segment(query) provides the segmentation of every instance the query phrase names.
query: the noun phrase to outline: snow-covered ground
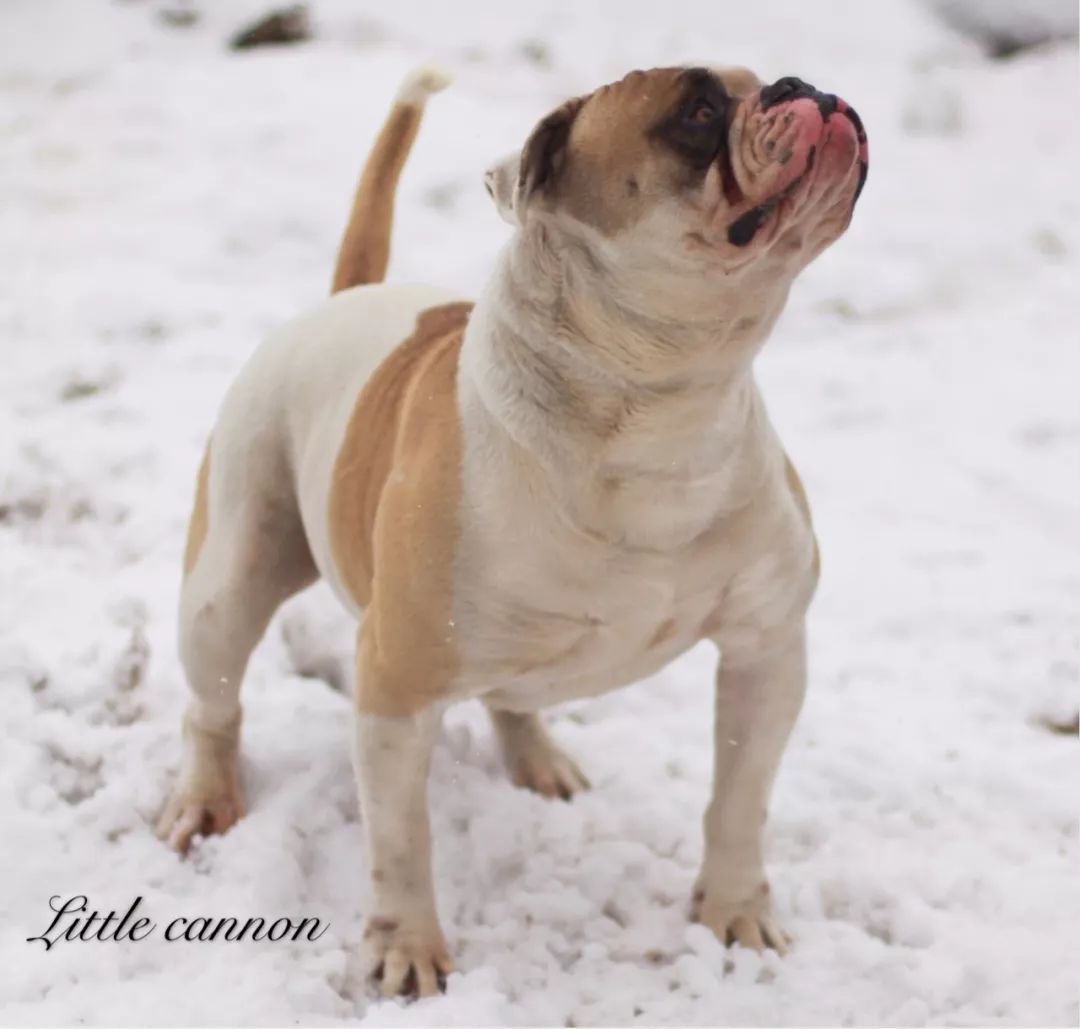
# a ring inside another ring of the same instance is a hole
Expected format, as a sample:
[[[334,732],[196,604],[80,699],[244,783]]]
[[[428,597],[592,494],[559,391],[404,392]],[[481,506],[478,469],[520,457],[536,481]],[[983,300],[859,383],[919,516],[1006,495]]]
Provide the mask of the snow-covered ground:
[[[312,44],[234,55],[222,43],[261,2],[215,0],[192,29],[165,26],[152,2],[4,0],[0,21],[0,1022],[166,1023],[1063,1025],[1076,1023],[1080,932],[1075,737],[1048,729],[1076,714],[1080,620],[1080,353],[1077,344],[1077,56],[1075,43],[992,63],[912,1],[726,2],[317,3]],[[508,785],[480,710],[454,710],[437,751],[431,790],[440,906],[458,968],[444,997],[409,1007],[375,1002],[357,959],[366,900],[360,823],[347,753],[348,700],[309,676],[321,654],[346,651],[352,632],[319,589],[288,606],[253,659],[245,689],[247,818],[180,862],[151,831],[176,769],[184,688],[174,651],[174,609],[181,543],[198,456],[224,388],[266,330],[322,298],[357,168],[401,75],[432,56],[454,67],[457,85],[433,103],[401,192],[392,276],[478,290],[504,232],[480,184],[486,163],[521,143],[533,120],[558,101],[637,67],[688,60],[750,64],[767,79],[792,72],[848,98],[871,134],[871,175],[850,234],[806,274],[758,368],[771,411],[807,484],[821,538],[824,579],[811,616],[811,692],[777,785],[769,835],[774,894],[797,944],[788,958],[729,952],[686,920],[710,767],[711,650],[700,647],[648,682],[552,713],[555,734],[579,757],[595,788],[571,804],[545,802]],[[159,929],[142,943],[26,943],[50,922],[49,896],[79,894],[100,910],[125,909],[136,895]],[[190,915],[319,917],[330,927],[316,943],[165,943],[163,924]]]

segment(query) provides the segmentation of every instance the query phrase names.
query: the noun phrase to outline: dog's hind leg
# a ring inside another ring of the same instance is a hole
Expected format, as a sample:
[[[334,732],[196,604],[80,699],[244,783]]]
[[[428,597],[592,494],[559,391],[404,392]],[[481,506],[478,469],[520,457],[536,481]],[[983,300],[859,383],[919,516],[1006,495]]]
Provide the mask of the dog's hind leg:
[[[511,778],[515,785],[529,789],[548,797],[560,797],[567,800],[575,793],[588,788],[588,781],[575,762],[558,745],[549,734],[538,715],[489,709],[494,729]]]
[[[241,711],[238,694],[249,657],[280,603],[318,578],[286,474],[269,462],[260,466],[251,460],[252,449],[209,447],[199,474],[195,505],[189,528],[179,616],[179,652],[192,696],[183,720],[184,756],[179,782],[159,821],[158,833],[174,850],[185,852],[196,833],[225,832],[244,813],[237,766]]]

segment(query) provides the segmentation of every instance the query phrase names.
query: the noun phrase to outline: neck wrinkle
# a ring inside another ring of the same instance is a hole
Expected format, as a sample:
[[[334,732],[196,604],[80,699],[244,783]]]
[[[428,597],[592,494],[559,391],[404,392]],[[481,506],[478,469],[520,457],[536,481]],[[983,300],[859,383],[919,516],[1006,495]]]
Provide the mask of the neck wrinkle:
[[[725,405],[737,404],[745,422],[754,404],[743,403],[755,390],[750,366],[756,347],[717,363],[714,352],[725,345],[730,318],[701,319],[689,326],[644,314],[620,304],[620,289],[579,242],[555,246],[543,225],[516,233],[501,257],[489,294],[482,298],[472,320],[479,332],[467,334],[467,345],[486,352],[475,389],[488,414],[517,444],[548,465],[571,458],[578,467],[604,465],[615,438],[631,432],[639,441],[661,426],[682,440],[707,429]],[[628,356],[636,353],[665,366],[664,375],[633,367]],[[652,463],[658,468],[669,463],[669,456],[658,453]],[[686,350],[699,361],[686,360]]]

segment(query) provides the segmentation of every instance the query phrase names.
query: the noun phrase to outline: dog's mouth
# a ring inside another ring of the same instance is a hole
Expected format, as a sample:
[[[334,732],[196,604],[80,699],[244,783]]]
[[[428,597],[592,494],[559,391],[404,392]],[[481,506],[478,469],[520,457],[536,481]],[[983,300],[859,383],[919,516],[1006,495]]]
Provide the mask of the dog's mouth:
[[[726,234],[728,243],[742,249],[751,244],[770,223],[777,225],[825,197],[832,205],[839,199],[853,208],[865,183],[868,165],[868,150],[865,129],[857,113],[842,98],[819,92],[797,79],[786,79],[762,90],[758,102],[732,125],[729,143],[718,157],[720,177],[729,217]]]

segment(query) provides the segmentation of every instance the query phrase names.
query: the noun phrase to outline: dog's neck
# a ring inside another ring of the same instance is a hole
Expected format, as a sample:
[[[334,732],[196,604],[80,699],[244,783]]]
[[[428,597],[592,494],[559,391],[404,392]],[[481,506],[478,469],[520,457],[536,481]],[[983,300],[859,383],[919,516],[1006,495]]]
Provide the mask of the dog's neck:
[[[586,246],[538,227],[515,234],[498,261],[493,277],[472,314],[462,354],[462,389],[519,448],[531,454],[582,511],[591,507],[590,490],[611,490],[611,483],[668,491],[714,478],[727,506],[737,507],[760,477],[761,452],[773,439],[752,375],[751,362],[783,306],[788,285],[745,280],[710,285],[674,271],[666,278],[652,270],[612,275]]]

